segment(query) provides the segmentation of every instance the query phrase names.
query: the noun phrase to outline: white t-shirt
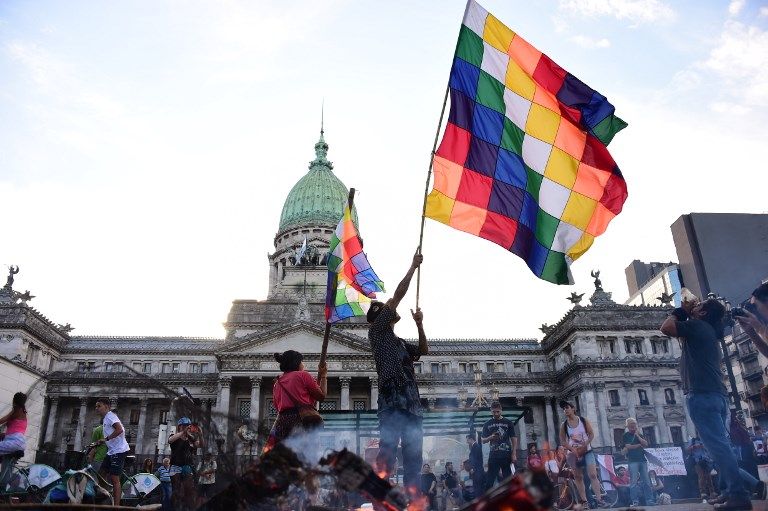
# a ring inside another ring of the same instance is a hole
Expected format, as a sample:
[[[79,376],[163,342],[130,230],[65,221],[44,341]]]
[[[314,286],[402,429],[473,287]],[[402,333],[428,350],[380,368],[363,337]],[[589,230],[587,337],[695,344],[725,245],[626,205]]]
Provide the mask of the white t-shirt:
[[[107,454],[112,455],[127,452],[130,448],[125,438],[125,432],[124,431],[119,436],[105,441],[108,448]],[[122,422],[120,420],[114,412],[110,411],[103,417],[103,425],[104,437],[105,439],[111,435],[112,435],[115,429],[114,424]]]
[[[559,468],[558,463],[556,459],[549,459],[546,463],[546,468],[548,472],[554,475],[560,474],[559,473]]]

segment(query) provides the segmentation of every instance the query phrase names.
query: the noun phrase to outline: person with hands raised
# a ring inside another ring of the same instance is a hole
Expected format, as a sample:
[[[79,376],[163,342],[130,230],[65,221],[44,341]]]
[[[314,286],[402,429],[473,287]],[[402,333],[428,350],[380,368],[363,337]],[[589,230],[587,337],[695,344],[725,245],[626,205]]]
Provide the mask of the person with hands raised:
[[[410,312],[418,330],[419,341],[417,346],[406,342],[394,333],[393,327],[401,318],[397,311],[398,306],[406,294],[415,271],[423,263],[423,255],[417,252],[413,257],[410,267],[391,298],[385,303],[378,301],[372,302],[367,313],[367,320],[370,325],[368,336],[374,359],[379,382],[378,412],[380,435],[380,447],[376,462],[376,473],[390,475],[393,471],[398,444],[402,443],[404,478],[404,485],[412,496],[419,492],[421,478],[423,433],[422,426],[423,412],[415,375],[414,362],[428,353],[427,339],[423,326],[423,312],[418,307]]]

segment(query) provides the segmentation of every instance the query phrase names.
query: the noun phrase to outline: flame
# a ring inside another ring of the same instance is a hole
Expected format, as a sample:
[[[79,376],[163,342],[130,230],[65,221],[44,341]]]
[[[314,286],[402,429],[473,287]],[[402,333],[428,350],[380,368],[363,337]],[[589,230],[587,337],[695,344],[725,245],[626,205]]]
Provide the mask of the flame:
[[[412,500],[408,506],[406,511],[426,511],[428,504],[428,500],[426,496],[419,496]]]
[[[377,471],[376,474],[379,478],[387,480],[389,477],[389,476],[388,472],[384,469]]]

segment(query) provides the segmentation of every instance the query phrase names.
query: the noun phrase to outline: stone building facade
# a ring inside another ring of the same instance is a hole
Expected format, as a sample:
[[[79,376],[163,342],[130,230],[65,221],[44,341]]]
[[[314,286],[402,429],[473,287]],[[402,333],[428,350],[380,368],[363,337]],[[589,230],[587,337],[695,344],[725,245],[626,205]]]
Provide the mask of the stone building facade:
[[[234,440],[234,430],[239,420],[270,420],[275,413],[272,401],[272,387],[279,370],[272,354],[291,348],[303,352],[308,370],[317,370],[324,327],[325,259],[331,235],[347,198],[347,189],[334,174],[332,164],[326,159],[328,147],[321,132],[309,170],[288,194],[274,243],[275,251],[268,256],[270,276],[265,300],[233,300],[221,338],[74,336],[19,299],[0,300],[0,353],[7,362],[40,376],[45,404],[39,426],[43,434],[29,443],[59,452],[81,448],[90,441],[90,431],[100,421],[93,408],[95,397],[109,395],[126,426],[129,443],[137,452],[150,454],[164,449],[169,428],[176,422],[166,389],[187,389],[212,414],[234,418],[218,424],[234,450],[242,452],[243,446]],[[678,370],[679,343],[660,334],[658,328],[667,313],[660,307],[618,305],[598,286],[588,306],[575,305],[556,325],[542,327],[544,339],[430,339],[430,353],[417,364],[417,374],[424,405],[436,410],[470,406],[479,388],[486,398],[498,397],[505,406],[526,406],[531,410],[519,424],[519,434],[528,442],[557,442],[557,429],[564,419],[556,403],[561,399],[572,400],[597,427],[596,446],[612,446],[626,416],[636,416],[645,432],[659,443],[683,442],[694,432],[683,406]],[[331,329],[328,352],[329,395],[320,410],[363,410],[377,407],[378,383],[363,318],[355,318]],[[298,257],[306,238],[308,250]]]

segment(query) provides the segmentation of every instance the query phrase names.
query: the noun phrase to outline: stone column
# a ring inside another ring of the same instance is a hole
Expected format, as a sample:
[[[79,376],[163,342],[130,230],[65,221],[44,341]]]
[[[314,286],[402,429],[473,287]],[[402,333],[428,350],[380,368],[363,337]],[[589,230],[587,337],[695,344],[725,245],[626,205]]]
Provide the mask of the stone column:
[[[663,392],[661,388],[660,382],[652,382],[651,385],[654,405],[657,417],[657,424],[659,432],[659,436],[658,439],[659,443],[670,443],[670,434],[668,425],[664,416],[664,408],[665,400]]]
[[[518,428],[519,444],[519,449],[526,450],[527,448],[527,437],[528,439],[527,430],[527,425],[525,422],[525,418],[523,415],[517,423]]]
[[[595,400],[594,383],[590,382],[585,382],[583,385],[583,389],[580,395],[580,408],[579,413],[593,424],[593,429],[600,424],[596,411],[597,406]],[[600,446],[602,443],[602,437],[596,432],[592,445],[595,446]]]
[[[166,432],[162,439],[162,452],[166,454],[170,454],[170,448],[168,440],[171,435],[175,433],[176,423],[176,411],[173,405],[173,401],[171,401],[168,412],[167,416],[166,427]]]
[[[88,398],[80,398],[80,407],[78,421],[74,441],[74,449],[77,451],[81,450],[85,424],[85,419],[87,410],[88,402]]]
[[[147,422],[147,414],[148,398],[142,397],[140,400],[140,408],[135,446],[135,453],[143,454],[146,452],[154,452],[152,451],[145,451],[143,443],[144,442],[145,426]]]
[[[44,442],[54,442],[55,430],[59,427],[58,420],[58,411],[59,397],[50,397],[49,400],[50,404],[49,405],[48,417],[45,435],[44,438]]]
[[[260,406],[260,387],[262,378],[259,376],[252,376],[250,379],[251,386],[250,405],[250,412],[249,417],[252,424],[254,425],[258,424],[260,412],[259,408]]]
[[[378,377],[376,376],[369,377],[370,389],[370,408],[374,410],[378,409]]]
[[[344,376],[339,378],[340,383],[341,387],[340,406],[340,410],[350,410],[350,389],[351,377]]]
[[[612,431],[609,424],[607,416],[607,406],[605,392],[605,383],[597,383],[595,386],[595,393],[599,418],[600,437],[602,438],[602,446],[608,446],[613,445],[612,438]]]
[[[628,416],[631,417],[636,418],[636,404],[634,382],[628,381],[623,383],[625,393],[626,405],[627,403]]]
[[[228,439],[227,433],[229,412],[230,394],[230,390],[232,381],[232,377],[220,377],[219,384],[219,396],[217,400],[217,411],[219,415],[218,419],[219,431],[223,438]]]
[[[558,436],[558,432],[556,428],[555,422],[553,420],[553,415],[551,407],[551,397],[548,396],[544,398],[544,408],[545,420],[547,431],[546,437],[549,442],[551,447],[558,445],[559,441]]]

